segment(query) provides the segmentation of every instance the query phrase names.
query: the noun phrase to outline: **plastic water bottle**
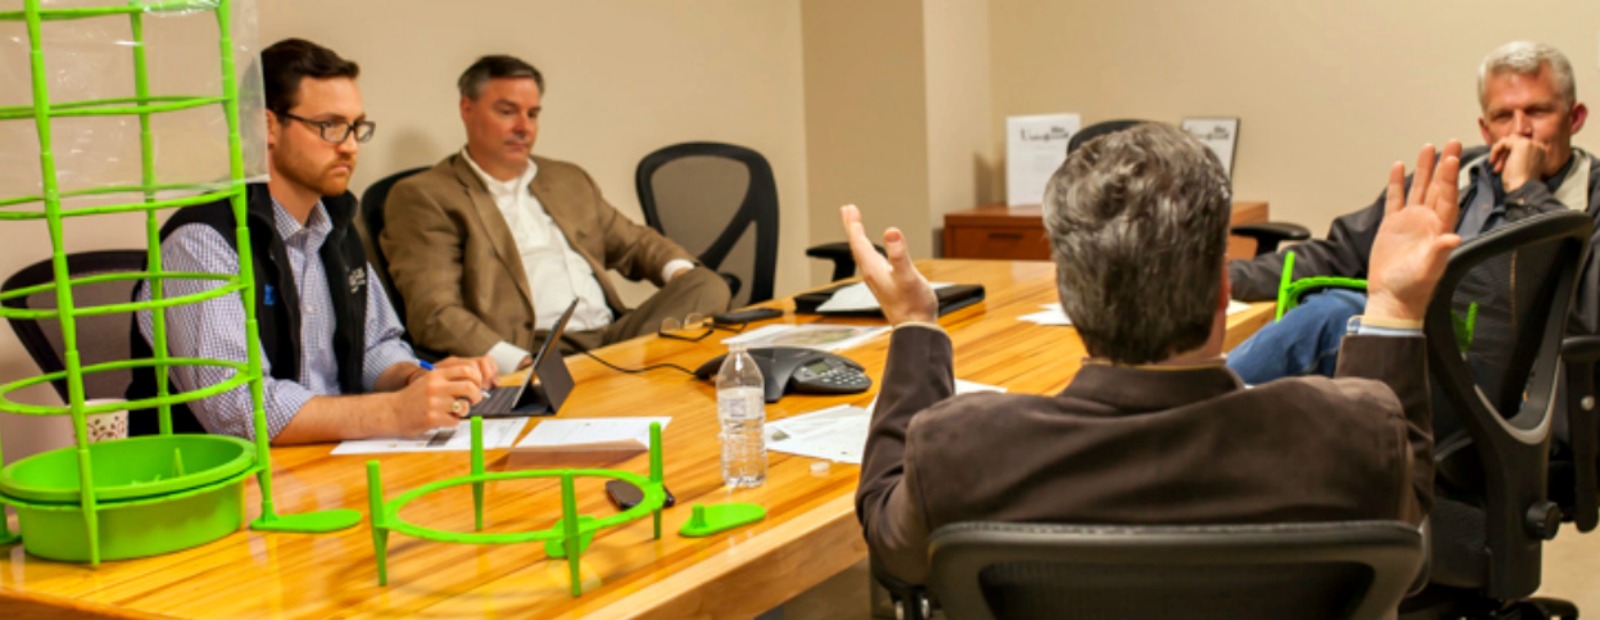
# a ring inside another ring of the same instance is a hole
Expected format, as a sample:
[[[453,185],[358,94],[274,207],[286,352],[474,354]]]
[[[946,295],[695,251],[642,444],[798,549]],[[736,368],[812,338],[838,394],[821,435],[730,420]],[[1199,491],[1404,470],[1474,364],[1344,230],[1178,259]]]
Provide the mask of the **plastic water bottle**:
[[[766,418],[763,377],[759,368],[743,344],[733,344],[719,371],[717,379],[717,406],[721,432],[719,437],[722,446],[721,469],[725,484],[733,488],[760,486],[764,483],[767,469],[764,428]]]

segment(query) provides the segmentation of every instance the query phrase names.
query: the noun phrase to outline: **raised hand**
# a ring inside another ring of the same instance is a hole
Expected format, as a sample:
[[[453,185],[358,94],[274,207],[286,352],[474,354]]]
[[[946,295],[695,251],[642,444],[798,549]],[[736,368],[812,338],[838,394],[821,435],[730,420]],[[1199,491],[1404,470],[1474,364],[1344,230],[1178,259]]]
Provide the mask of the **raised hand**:
[[[882,236],[887,258],[877,253],[865,232],[859,211],[855,205],[846,205],[840,208],[841,218],[850,248],[864,281],[875,297],[891,325],[914,321],[929,322],[936,320],[938,304],[936,296],[927,281],[916,269],[910,258],[903,233],[897,228],[888,228]]]
[[[1420,151],[1409,195],[1404,190],[1405,166],[1397,161],[1391,168],[1386,192],[1385,215],[1373,244],[1369,260],[1368,299],[1365,313],[1368,317],[1422,321],[1434,290],[1447,264],[1451,251],[1460,244],[1460,237],[1453,232],[1457,222],[1460,143],[1452,139],[1438,158],[1432,145],[1426,145]]]

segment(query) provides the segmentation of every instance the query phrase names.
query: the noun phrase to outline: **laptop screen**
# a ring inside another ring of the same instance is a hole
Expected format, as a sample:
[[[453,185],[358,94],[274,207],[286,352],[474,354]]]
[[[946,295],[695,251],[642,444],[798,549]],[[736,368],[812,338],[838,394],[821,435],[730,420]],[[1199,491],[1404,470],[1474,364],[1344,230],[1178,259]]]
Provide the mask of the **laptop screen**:
[[[552,327],[534,355],[524,386],[531,386],[543,361],[547,355],[554,355],[559,356],[559,342],[570,319],[575,311],[578,302],[575,298]]]

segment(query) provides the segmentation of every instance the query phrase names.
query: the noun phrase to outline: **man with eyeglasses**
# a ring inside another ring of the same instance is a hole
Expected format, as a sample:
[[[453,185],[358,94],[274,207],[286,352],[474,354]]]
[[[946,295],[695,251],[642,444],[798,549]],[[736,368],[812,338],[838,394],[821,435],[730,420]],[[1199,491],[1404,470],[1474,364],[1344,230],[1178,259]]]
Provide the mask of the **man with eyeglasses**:
[[[395,185],[384,204],[386,224],[380,238],[394,285],[404,299],[409,330],[418,346],[457,355],[491,355],[505,372],[528,362],[528,353],[572,301],[579,302],[561,343],[564,351],[591,348],[655,332],[665,319],[726,311],[730,296],[726,283],[715,273],[697,265],[681,246],[613,209],[587,173],[571,163],[531,155],[539,125],[545,79],[532,65],[508,55],[480,57],[458,80],[460,114],[467,131],[467,145],[432,168]],[[607,273],[611,269],[634,281],[647,279],[662,289],[635,309],[626,308]]]
[[[353,227],[357,200],[346,190],[361,144],[372,137],[376,125],[366,117],[357,85],[358,66],[325,48],[301,39],[287,39],[262,50],[270,181],[248,186],[247,223],[254,267],[256,308],[265,379],[264,408],[273,444],[293,444],[367,437],[411,435],[455,424],[495,381],[494,363],[486,358],[443,360],[430,373],[402,339],[403,329],[365,258],[363,246]],[[163,269],[168,272],[237,273],[236,223],[230,202],[223,200],[177,211],[161,229]],[[246,361],[248,339],[240,297],[234,294],[165,310],[165,329],[170,357]],[[177,432],[208,432],[253,438],[251,394],[244,385],[172,409]],[[212,366],[175,366],[170,371],[171,392],[201,389],[231,379],[233,370]],[[136,357],[149,357],[154,317],[149,311],[139,313],[132,341]],[[171,280],[164,282],[165,297],[194,294],[218,285],[215,281]],[[136,372],[130,398],[155,396],[157,379],[149,368]],[[156,431],[155,411],[135,412],[129,426],[135,434]],[[150,299],[149,287],[140,286],[140,299]]]

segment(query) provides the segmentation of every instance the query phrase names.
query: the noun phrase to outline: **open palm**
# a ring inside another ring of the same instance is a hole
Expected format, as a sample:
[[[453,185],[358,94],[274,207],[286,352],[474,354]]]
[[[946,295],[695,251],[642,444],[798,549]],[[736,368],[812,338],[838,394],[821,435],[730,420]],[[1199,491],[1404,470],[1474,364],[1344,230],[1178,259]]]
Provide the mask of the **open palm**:
[[[1435,287],[1445,268],[1451,251],[1460,244],[1460,237],[1452,232],[1457,220],[1460,143],[1452,139],[1437,158],[1432,145],[1424,146],[1419,153],[1415,175],[1408,196],[1404,190],[1405,165],[1397,162],[1391,167],[1385,201],[1385,214],[1374,241],[1369,260],[1369,289],[1368,314],[1408,320],[1421,320]]]

